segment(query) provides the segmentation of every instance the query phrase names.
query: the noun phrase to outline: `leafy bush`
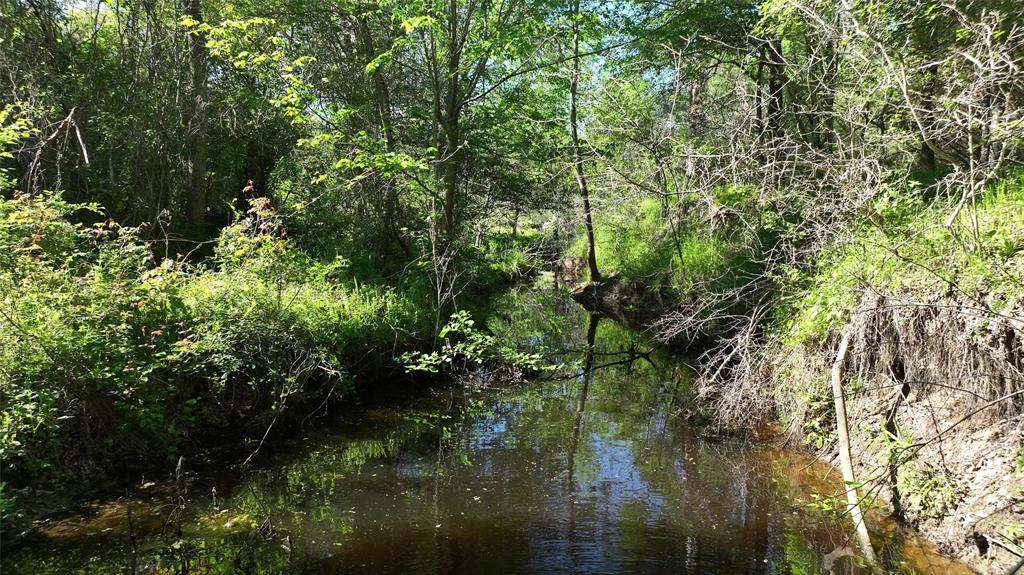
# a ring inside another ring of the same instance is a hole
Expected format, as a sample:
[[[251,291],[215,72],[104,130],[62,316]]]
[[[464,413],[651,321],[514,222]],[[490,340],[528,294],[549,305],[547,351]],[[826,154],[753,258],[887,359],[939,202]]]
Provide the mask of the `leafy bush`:
[[[71,223],[68,218],[81,211],[98,212],[94,206],[74,206],[52,196],[39,198],[21,197],[0,201],[0,288],[5,293],[0,334],[0,360],[6,367],[0,380],[3,408],[0,454],[6,462],[21,460],[33,470],[49,467],[61,428],[74,432],[80,441],[97,443],[96,448],[109,449],[116,443],[133,442],[136,432],[157,433],[160,440],[173,439],[177,430],[164,419],[162,406],[173,396],[173,386],[154,374],[174,362],[173,335],[182,310],[177,294],[181,278],[172,266],[153,266],[147,246],[135,237],[135,231],[105,221],[90,227]]]
[[[411,345],[432,328],[433,317],[415,291],[403,296],[392,287],[362,284],[344,276],[347,260],[315,261],[292,244],[264,200],[255,202],[247,218],[225,229],[217,241],[212,267],[167,259],[158,262],[136,231],[103,221],[91,226],[72,222],[76,217],[100,215],[96,207],[70,204],[55,196],[0,199],[0,290],[5,294],[0,312],[0,401],[0,453],[6,469],[21,477],[80,472],[88,461],[122,454],[148,458],[175,455],[189,437],[236,425],[245,430],[308,400],[321,400],[328,391],[350,380],[345,374],[361,357]]]
[[[440,349],[429,353],[413,352],[404,355],[402,359],[409,370],[436,373],[442,370],[453,372],[464,371],[473,366],[479,366],[497,362],[504,366],[511,366],[531,371],[540,370],[542,359],[541,354],[524,352],[500,343],[495,337],[475,327],[475,322],[467,311],[457,311],[437,335],[444,341]]]

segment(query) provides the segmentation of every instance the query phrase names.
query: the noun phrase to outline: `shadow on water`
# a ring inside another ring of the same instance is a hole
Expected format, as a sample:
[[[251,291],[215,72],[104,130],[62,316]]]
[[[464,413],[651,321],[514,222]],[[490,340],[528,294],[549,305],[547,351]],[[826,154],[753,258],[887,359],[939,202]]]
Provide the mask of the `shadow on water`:
[[[851,545],[842,523],[799,502],[808,498],[799,475],[809,473],[809,461],[793,453],[739,439],[707,440],[681,416],[690,402],[687,368],[637,333],[579,309],[558,291],[535,289],[512,292],[489,318],[488,327],[495,335],[548,356],[551,369],[534,384],[497,387],[476,383],[427,393],[400,405],[366,409],[355,422],[336,425],[277,450],[244,477],[190,476],[134,490],[130,497],[107,499],[61,520],[44,524],[20,546],[3,552],[4,573],[480,573],[670,573],[780,574],[865,573],[845,549]]]

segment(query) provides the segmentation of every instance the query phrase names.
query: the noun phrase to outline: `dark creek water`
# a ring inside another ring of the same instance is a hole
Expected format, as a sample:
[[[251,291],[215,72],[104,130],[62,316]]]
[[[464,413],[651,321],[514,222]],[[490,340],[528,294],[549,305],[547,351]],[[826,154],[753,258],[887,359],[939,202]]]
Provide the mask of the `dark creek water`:
[[[797,455],[746,439],[705,439],[680,416],[689,408],[687,369],[653,347],[639,335],[609,321],[588,316],[555,291],[534,290],[511,294],[488,323],[497,336],[545,353],[559,367],[534,382],[511,387],[495,381],[418,394],[419,398],[388,407],[364,407],[306,437],[266,448],[255,470],[188,474],[181,480],[141,481],[122,496],[99,499],[71,513],[57,515],[3,553],[3,573],[280,573],[655,573],[764,574],[867,573],[856,565],[845,525],[809,505],[811,488],[835,493],[836,485],[815,480],[822,470]],[[909,573],[960,572],[946,561],[904,543],[897,532],[879,536],[890,565]]]

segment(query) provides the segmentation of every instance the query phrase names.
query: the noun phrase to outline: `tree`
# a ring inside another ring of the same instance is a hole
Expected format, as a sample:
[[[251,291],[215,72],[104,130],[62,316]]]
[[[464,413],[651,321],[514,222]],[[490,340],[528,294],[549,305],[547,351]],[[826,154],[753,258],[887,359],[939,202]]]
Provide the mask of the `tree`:
[[[585,172],[583,155],[580,143],[578,124],[578,101],[579,79],[581,70],[580,39],[580,0],[572,0],[570,14],[572,29],[572,66],[570,74],[569,103],[569,120],[575,178],[582,200],[585,232],[587,239],[587,262],[590,281],[599,282],[603,279],[598,269],[590,196]]]
[[[436,152],[433,160],[439,188],[436,198],[439,205],[440,224],[448,243],[459,234],[464,169],[468,160],[466,142],[475,126],[466,126],[465,119],[468,109],[497,94],[506,83],[531,70],[530,64],[544,45],[546,7],[544,3],[512,0],[495,4],[489,0],[433,0],[417,13],[402,14],[404,25],[418,34],[420,43],[417,53],[409,54],[422,63]]]
[[[185,14],[193,21],[188,34],[191,92],[191,105],[188,126],[189,141],[188,160],[189,175],[187,201],[187,216],[189,223],[199,229],[203,229],[206,219],[208,197],[206,177],[208,148],[207,144],[208,132],[208,84],[209,74],[206,35],[203,28],[202,0],[185,0]]]

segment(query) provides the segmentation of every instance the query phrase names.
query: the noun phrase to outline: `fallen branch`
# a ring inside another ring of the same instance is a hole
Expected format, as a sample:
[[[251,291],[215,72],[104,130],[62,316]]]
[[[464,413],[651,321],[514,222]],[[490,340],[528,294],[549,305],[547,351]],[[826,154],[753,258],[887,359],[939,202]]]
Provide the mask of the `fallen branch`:
[[[842,383],[842,377],[851,339],[849,330],[844,330],[837,355],[831,371],[831,377],[837,427],[839,455],[843,479],[845,485],[848,505],[848,511],[853,521],[857,539],[866,559],[872,563],[876,563],[876,558],[861,510],[857,491],[857,487],[850,450],[850,442],[845,399]]]

